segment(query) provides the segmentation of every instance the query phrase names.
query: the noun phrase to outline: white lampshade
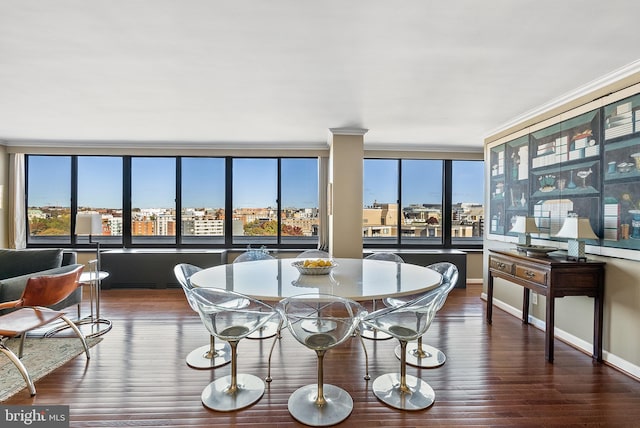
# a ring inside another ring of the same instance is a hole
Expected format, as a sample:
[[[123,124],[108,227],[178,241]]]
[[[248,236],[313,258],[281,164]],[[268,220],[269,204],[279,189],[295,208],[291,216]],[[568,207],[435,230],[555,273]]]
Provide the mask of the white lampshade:
[[[559,232],[555,236],[559,238],[577,239],[575,240],[584,239],[600,239],[594,232],[591,226],[589,218],[579,218],[578,216],[570,215],[565,220]]]
[[[584,240],[587,239],[599,239],[591,227],[590,220],[587,218],[580,218],[574,214],[569,214],[565,220],[561,229],[555,236],[561,238],[568,238],[567,245],[567,257],[569,260],[586,261],[585,245]]]
[[[538,233],[540,232],[537,226],[533,217],[520,216],[516,216],[516,220],[514,225],[510,232],[517,233]]]
[[[76,220],[75,235],[102,235],[102,218],[101,214],[97,213],[77,213]]]

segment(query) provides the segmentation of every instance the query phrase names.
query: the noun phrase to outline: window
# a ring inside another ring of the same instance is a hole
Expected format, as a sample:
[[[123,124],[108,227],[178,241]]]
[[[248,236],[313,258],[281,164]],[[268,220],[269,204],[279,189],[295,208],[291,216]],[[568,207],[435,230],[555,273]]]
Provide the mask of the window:
[[[452,197],[451,223],[452,233],[452,243],[459,245],[469,243],[482,244],[484,211],[483,203],[484,193],[484,161],[452,161],[452,183],[451,187]]]
[[[288,158],[281,160],[281,238],[282,244],[303,245],[317,245],[319,232],[318,173],[318,160],[314,158]]]
[[[131,243],[136,244],[176,244],[176,239],[176,159],[167,157],[132,157],[131,162]]]
[[[71,185],[72,165],[70,156],[28,156],[26,161],[27,169],[26,181],[27,195],[28,244],[70,244],[71,214]]]
[[[299,248],[314,245],[318,242],[319,213],[318,198],[318,160],[314,158],[233,158],[232,174],[233,210],[232,216],[233,244],[252,245],[291,245]]]
[[[399,200],[398,191],[398,160],[390,159],[364,159],[363,171],[363,239],[363,243],[372,243],[393,245],[397,244],[398,228],[398,204]]]
[[[365,245],[370,247],[453,246],[481,246],[483,230],[483,161],[424,160],[416,159],[365,159],[363,174],[363,240]]]
[[[233,244],[249,244],[253,243],[268,244],[277,243],[278,226],[277,189],[278,174],[277,165],[277,159],[238,158],[233,160],[233,176],[232,180],[233,190]]]
[[[122,192],[123,162],[121,157],[96,156],[82,156],[77,158],[77,188],[78,196],[77,212],[90,212],[102,214],[102,233],[97,236],[77,236],[77,244],[88,244],[90,239],[95,242],[114,244],[122,244],[123,228],[123,197]]]
[[[75,236],[72,230],[77,212],[99,212],[102,217],[102,234],[90,238],[106,246],[156,246],[201,247],[259,246],[309,248],[317,246],[319,234],[319,162],[317,158],[152,157],[27,155],[26,163],[28,246],[84,245],[89,243],[89,236]],[[482,202],[484,178],[482,161],[423,160],[416,159],[364,159],[362,229],[364,245],[369,247],[454,246],[481,246],[484,217]]]
[[[443,241],[442,225],[443,201],[443,160],[409,160],[403,159],[401,163],[402,173],[402,228],[401,243],[412,245],[418,244],[429,245],[440,245]]]
[[[181,158],[181,232],[183,244],[225,244],[225,158],[209,158],[203,157],[201,158]]]

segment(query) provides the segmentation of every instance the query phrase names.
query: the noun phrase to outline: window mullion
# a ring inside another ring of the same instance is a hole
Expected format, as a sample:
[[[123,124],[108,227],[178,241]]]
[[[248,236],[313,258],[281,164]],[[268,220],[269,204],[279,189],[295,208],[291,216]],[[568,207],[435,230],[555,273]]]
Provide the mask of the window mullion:
[[[443,244],[444,248],[452,248],[452,160],[445,160],[443,167],[443,181],[444,185],[443,192],[443,211],[442,216],[443,226],[442,230],[443,236]]]

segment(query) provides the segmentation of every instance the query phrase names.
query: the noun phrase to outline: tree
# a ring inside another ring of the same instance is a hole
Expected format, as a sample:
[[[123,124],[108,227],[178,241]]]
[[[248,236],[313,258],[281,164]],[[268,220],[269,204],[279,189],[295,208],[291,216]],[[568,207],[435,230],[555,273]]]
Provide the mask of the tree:
[[[303,236],[303,232],[301,228],[297,226],[293,226],[284,224],[283,226],[282,224],[282,235],[287,236]]]
[[[247,236],[258,236],[273,235],[277,235],[277,221],[273,220],[265,221],[255,220],[248,223],[244,226],[244,234]]]

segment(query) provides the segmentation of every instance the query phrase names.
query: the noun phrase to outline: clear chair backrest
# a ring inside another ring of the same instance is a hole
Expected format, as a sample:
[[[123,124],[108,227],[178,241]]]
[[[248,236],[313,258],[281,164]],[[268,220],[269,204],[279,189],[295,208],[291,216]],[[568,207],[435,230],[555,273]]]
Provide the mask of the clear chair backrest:
[[[233,263],[238,263],[250,261],[263,260],[274,259],[274,257],[272,256],[265,250],[260,249],[256,250],[251,249],[241,254],[233,260]]]
[[[275,309],[269,305],[245,295],[218,288],[193,288],[189,292],[196,303],[197,310],[204,324],[211,334],[223,340],[230,341],[237,341],[249,335],[259,329],[266,323],[277,315]]]
[[[427,266],[428,268],[436,271],[441,274],[443,278],[442,282],[447,284],[443,291],[444,295],[441,303],[437,310],[440,310],[444,304],[448,295],[451,290],[455,287],[458,280],[458,270],[457,266],[452,263],[448,262],[439,262]]]
[[[429,327],[438,309],[446,295],[448,283],[443,281],[436,288],[432,289],[397,307],[388,307],[370,313],[363,319],[363,323],[368,326],[389,334],[399,339],[408,341],[416,339],[424,334]]]
[[[388,252],[381,252],[377,253],[374,253],[366,257],[365,258],[365,259],[372,260],[377,260],[392,261],[398,263],[404,263],[404,261],[401,257],[396,254]]]
[[[194,274],[202,270],[200,267],[186,263],[182,263],[175,266],[174,271],[175,276],[182,288],[192,309],[197,312],[196,304],[193,300],[188,291],[193,288],[190,281],[190,277]]]
[[[283,299],[276,305],[276,309],[294,337],[301,343],[313,350],[325,350],[336,346],[342,343],[352,335],[366,313],[365,307],[352,300],[330,294],[302,294]]]
[[[296,258],[305,258],[309,259],[322,258],[330,258],[330,254],[327,252],[322,250],[312,249],[313,250],[308,250],[304,251],[296,256]]]

